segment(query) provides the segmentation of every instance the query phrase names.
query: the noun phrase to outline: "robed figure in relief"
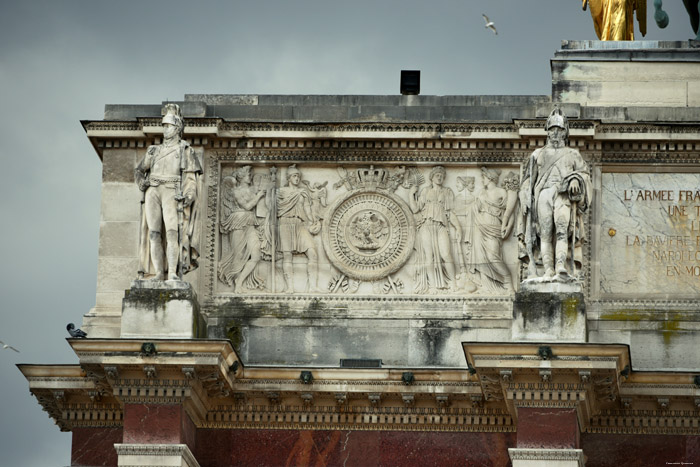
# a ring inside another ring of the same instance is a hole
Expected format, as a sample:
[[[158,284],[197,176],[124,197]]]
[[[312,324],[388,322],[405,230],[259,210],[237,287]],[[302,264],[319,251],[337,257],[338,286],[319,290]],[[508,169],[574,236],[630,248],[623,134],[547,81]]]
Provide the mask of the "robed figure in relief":
[[[145,156],[135,169],[135,178],[139,189],[143,192],[139,255],[140,259],[139,278],[152,275],[153,280],[165,280],[167,274],[167,280],[181,280],[183,274],[197,268],[199,253],[199,235],[195,225],[197,218],[196,200],[199,194],[199,178],[203,171],[191,145],[181,139],[184,123],[177,104],[167,104],[162,120],[163,130],[163,143],[149,147]]]
[[[415,247],[416,257],[415,292],[420,294],[425,293],[437,294],[439,290],[454,289],[455,270],[449,233],[450,225],[456,230],[456,238],[461,238],[462,234],[460,225],[456,218],[451,212],[454,205],[454,194],[451,189],[443,186],[446,174],[445,167],[437,166],[431,170],[429,178],[430,185],[422,189],[416,198],[418,186],[413,184],[409,199],[411,211],[416,214],[417,233]]]
[[[529,278],[538,277],[536,263],[540,261],[543,265],[545,278],[552,279],[556,275],[565,278],[575,274],[582,257],[581,248],[584,236],[583,216],[589,206],[592,192],[589,171],[579,151],[566,145],[568,137],[568,120],[558,108],[550,114],[546,124],[548,136],[546,145],[534,151],[530,157],[524,171],[519,195],[521,204],[522,222],[519,236],[522,244],[521,258],[529,262]]]
[[[314,197],[307,183],[302,183],[301,173],[295,164],[287,168],[286,175],[287,185],[279,189],[276,201],[276,215],[278,219],[279,237],[278,249],[282,252],[284,280],[286,284],[285,293],[294,293],[294,275],[293,254],[304,254],[307,258],[306,270],[307,274],[306,292],[318,292],[318,253],[313,237],[321,231],[321,221],[318,215],[318,210],[314,211]]]
[[[262,257],[260,224],[262,219],[257,217],[256,212],[257,205],[266,194],[266,189],[257,190],[251,183],[251,166],[245,166],[237,168],[233,175],[224,180],[224,189],[222,193],[222,218],[220,224],[220,230],[223,238],[227,239],[229,243],[227,247],[228,252],[222,259],[219,265],[218,274],[220,279],[227,284],[234,286],[234,291],[240,292],[243,288],[256,290],[264,288],[264,279],[256,272],[256,267]]]
[[[505,188],[499,185],[501,170],[483,167],[481,171],[484,187],[476,199],[474,210],[475,226],[473,232],[473,262],[471,266],[471,272],[476,276],[483,290],[492,293],[513,291],[512,277],[509,269],[503,258],[503,241],[510,235],[514,222],[514,212],[517,201],[518,180],[516,175],[512,172],[507,175],[504,182]]]

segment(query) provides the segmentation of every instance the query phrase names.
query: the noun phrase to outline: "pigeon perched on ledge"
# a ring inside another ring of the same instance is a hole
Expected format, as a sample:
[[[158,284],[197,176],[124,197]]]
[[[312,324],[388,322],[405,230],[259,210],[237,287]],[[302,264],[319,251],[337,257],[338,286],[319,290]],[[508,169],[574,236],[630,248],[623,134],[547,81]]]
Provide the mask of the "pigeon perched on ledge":
[[[71,337],[78,338],[83,338],[87,337],[87,333],[86,333],[80,329],[76,329],[74,324],[73,323],[69,323],[66,328]]]
[[[14,351],[18,353],[19,353],[19,350],[7,344],[6,344],[2,341],[0,341],[0,346],[2,346],[2,349],[9,349]]]

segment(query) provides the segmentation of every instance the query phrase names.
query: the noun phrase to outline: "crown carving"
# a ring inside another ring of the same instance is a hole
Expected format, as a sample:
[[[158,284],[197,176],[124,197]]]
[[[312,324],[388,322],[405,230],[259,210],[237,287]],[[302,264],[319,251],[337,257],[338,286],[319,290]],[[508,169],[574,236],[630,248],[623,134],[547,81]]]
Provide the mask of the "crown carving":
[[[371,165],[367,167],[354,168],[348,171],[344,168],[339,168],[338,172],[342,179],[334,185],[336,189],[343,185],[350,190],[364,189],[367,190],[378,190],[395,191],[397,187],[406,183],[408,172],[407,166],[400,166],[390,169],[378,167]]]

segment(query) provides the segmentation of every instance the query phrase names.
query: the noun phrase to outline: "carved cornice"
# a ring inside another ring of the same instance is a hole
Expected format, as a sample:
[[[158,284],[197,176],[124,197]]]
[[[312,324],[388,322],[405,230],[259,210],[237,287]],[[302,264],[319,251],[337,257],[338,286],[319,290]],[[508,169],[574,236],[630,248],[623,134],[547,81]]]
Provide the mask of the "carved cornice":
[[[481,384],[485,400],[502,401],[516,419],[518,407],[576,408],[582,431],[616,433],[657,433],[700,434],[700,388],[696,386],[693,374],[632,371],[627,346],[596,344],[550,344],[553,356],[545,360],[537,356],[537,344],[463,344],[469,365],[474,368]]]
[[[592,433],[631,434],[661,434],[696,435],[700,434],[700,410],[685,410],[681,411],[671,410],[617,410],[604,410],[592,417],[591,422],[584,431]]]
[[[343,430],[389,430],[412,431],[441,431],[464,432],[471,431],[490,432],[494,431],[505,432],[516,431],[512,420],[507,412],[498,409],[466,408],[455,409],[449,408],[417,407],[396,402],[395,406],[384,407],[311,406],[246,406],[234,408],[220,408],[209,413],[204,426],[208,428],[288,429]]]
[[[464,344],[468,363],[477,373],[472,374],[466,369],[409,369],[414,378],[404,378],[407,369],[306,368],[313,378],[302,380],[299,367],[253,367],[221,368],[222,355],[228,355],[225,361],[238,361],[228,341],[155,341],[156,357],[141,356],[141,341],[118,339],[71,339],[71,345],[88,360],[81,366],[20,366],[34,396],[64,432],[77,427],[121,427],[124,403],[182,404],[196,426],[209,428],[470,431],[515,431],[518,410],[524,407],[575,408],[582,431],[606,433],[700,434],[700,390],[692,374],[631,371],[627,346],[621,345],[587,344],[549,344],[552,354],[543,360],[536,344]]]
[[[520,163],[528,158],[531,150],[523,148],[519,150],[513,149],[498,148],[484,149],[452,148],[456,151],[435,150],[446,148],[426,149],[411,149],[381,148],[369,150],[350,149],[338,148],[334,150],[309,148],[295,149],[296,150],[265,148],[263,149],[232,149],[212,150],[212,156],[220,161],[233,161],[250,163],[263,162],[291,163],[312,161],[319,164],[340,162],[347,163],[410,163],[421,162],[441,164],[455,164],[472,162],[481,163]],[[440,146],[448,144],[444,141]]]
[[[671,125],[667,124],[641,123],[616,123],[614,124],[600,124],[598,128],[600,133],[616,133],[620,134],[635,133],[662,133],[685,134],[693,134],[700,137],[699,128],[697,124],[675,124]]]
[[[464,137],[475,133],[496,133],[517,134],[517,125],[510,123],[473,123],[469,124],[451,123],[432,123],[422,122],[414,123],[410,122],[394,123],[365,122],[361,123],[299,123],[295,122],[285,123],[251,122],[224,122],[221,127],[221,131],[242,132],[301,132],[334,133],[338,132],[353,133],[430,133],[438,134],[443,133],[457,133]]]
[[[185,128],[218,128],[220,132],[241,133],[314,133],[319,134],[368,133],[413,133],[427,138],[440,136],[465,137],[472,136],[476,133],[498,133],[517,136],[520,130],[541,130],[544,137],[544,119],[526,120],[518,120],[514,123],[479,122],[459,123],[404,122],[396,123],[364,122],[357,123],[291,122],[245,122],[225,121],[220,118],[185,118]],[[631,123],[604,123],[594,120],[586,120],[570,119],[569,126],[572,132],[595,129],[595,134],[609,135],[646,134],[675,134],[700,136],[697,124]],[[145,127],[161,127],[161,117],[147,117],[129,121],[85,121],[83,126],[87,132],[102,131],[134,131],[141,130]]]

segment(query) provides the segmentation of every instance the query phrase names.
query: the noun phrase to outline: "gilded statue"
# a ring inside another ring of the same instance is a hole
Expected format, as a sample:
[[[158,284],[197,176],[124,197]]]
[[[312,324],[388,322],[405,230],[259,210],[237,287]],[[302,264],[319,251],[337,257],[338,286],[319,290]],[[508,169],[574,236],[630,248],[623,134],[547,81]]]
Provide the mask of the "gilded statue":
[[[179,107],[175,104],[168,104],[165,108],[165,114],[162,119],[163,133],[163,144],[151,145],[135,170],[136,183],[143,193],[139,251],[140,263],[138,274],[141,279],[149,275],[154,280],[165,280],[167,271],[167,280],[181,280],[183,274],[197,268],[198,250],[198,232],[194,225],[197,217],[196,201],[199,191],[199,178],[202,173],[201,167],[192,147],[181,139],[184,123]]]
[[[521,231],[519,235],[523,248],[521,258],[529,263],[528,270],[529,279],[536,278],[538,273],[536,264],[541,261],[543,266],[545,279],[552,280],[557,276],[561,279],[568,279],[575,275],[581,256],[581,248],[584,237],[583,215],[590,205],[591,197],[590,174],[587,166],[578,150],[567,146],[568,132],[568,121],[558,107],[550,114],[545,127],[548,135],[546,145],[534,151],[530,157],[524,171],[519,194],[522,217]]]
[[[621,41],[634,40],[634,19],[635,13],[642,36],[646,36],[646,0],[582,0],[582,6],[585,11],[589,7],[597,36],[602,41]]]

